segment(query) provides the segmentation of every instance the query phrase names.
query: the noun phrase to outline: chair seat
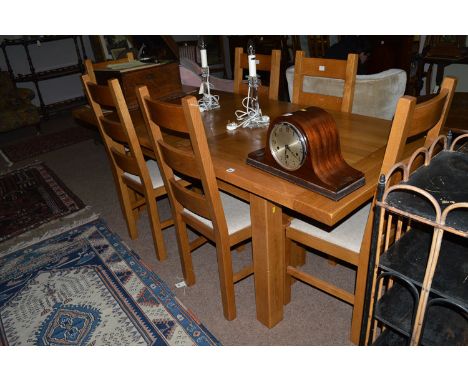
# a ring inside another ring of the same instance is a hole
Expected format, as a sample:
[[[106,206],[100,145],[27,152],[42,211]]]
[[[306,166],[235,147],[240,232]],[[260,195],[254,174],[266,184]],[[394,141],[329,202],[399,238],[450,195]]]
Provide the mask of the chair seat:
[[[250,214],[250,205],[230,195],[220,191],[220,195],[226,219],[229,235],[233,234],[251,225]],[[184,212],[194,217],[201,222],[211,228],[213,228],[212,221],[202,217],[184,208]]]
[[[147,160],[146,163],[152,182],[153,188],[156,188],[164,186],[164,184],[158,165],[156,161],[152,160]],[[141,184],[141,180],[139,176],[124,172],[124,176],[132,180],[137,183]]]
[[[364,234],[366,223],[370,212],[371,202],[361,207],[361,208],[329,232],[321,229],[311,224],[297,218],[292,220],[290,224],[290,227],[306,234],[346,248],[356,253],[359,253]]]

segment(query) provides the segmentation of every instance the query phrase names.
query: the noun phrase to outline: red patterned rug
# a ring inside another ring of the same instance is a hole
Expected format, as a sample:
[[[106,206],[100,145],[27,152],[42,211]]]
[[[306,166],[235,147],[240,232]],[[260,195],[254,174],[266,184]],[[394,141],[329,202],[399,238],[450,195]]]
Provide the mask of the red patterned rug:
[[[59,132],[43,135],[35,136],[1,148],[3,155],[8,161],[13,163],[39,155],[48,152],[81,142],[86,140],[95,138],[98,135],[93,130],[82,127],[72,127]]]
[[[68,189],[54,173],[42,163],[37,163],[7,173],[0,176],[0,242],[4,241],[55,219],[71,214],[84,208],[84,203]]]

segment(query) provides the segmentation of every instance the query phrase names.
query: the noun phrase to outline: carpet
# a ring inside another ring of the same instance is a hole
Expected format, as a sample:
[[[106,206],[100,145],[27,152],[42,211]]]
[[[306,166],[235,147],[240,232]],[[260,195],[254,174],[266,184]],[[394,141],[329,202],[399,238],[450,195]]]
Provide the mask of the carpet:
[[[89,129],[82,127],[74,127],[53,133],[44,135],[40,135],[12,144],[5,146],[1,148],[1,154],[9,164],[33,157],[71,145],[96,137],[96,133]]]
[[[138,255],[131,251],[118,237],[110,231],[102,220],[98,219],[0,258],[0,344],[7,345],[221,345],[216,339],[188,310],[183,307],[163,281],[140,261]]]
[[[61,181],[48,167],[41,163],[37,163],[0,175],[0,243],[55,219],[77,212],[85,207],[84,203],[67,188]]]

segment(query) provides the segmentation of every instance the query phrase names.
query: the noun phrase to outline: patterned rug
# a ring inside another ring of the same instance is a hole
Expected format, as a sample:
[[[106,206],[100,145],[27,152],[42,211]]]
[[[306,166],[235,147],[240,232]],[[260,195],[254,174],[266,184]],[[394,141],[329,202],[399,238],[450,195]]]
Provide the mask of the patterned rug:
[[[0,345],[221,345],[210,332],[178,302],[175,296],[159,277],[144,266],[136,254],[127,248],[107,227],[103,221],[99,219],[0,258]]]
[[[33,157],[48,152],[52,151],[96,137],[96,132],[83,127],[73,127],[54,133],[36,136],[1,148],[1,154],[9,164]]]
[[[83,202],[69,190],[51,170],[41,163],[37,163],[7,173],[0,176],[0,243],[50,221],[73,213],[81,209],[85,206]]]

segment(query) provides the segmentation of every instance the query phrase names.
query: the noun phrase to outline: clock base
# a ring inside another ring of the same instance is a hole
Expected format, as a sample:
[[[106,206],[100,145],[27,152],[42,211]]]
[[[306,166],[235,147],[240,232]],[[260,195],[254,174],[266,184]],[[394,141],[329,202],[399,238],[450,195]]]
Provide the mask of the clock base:
[[[302,174],[299,176],[295,176],[293,172],[287,172],[274,165],[265,158],[265,149],[259,149],[249,154],[247,160],[247,164],[279,177],[320,194],[335,201],[339,200],[365,184],[365,178],[363,173],[348,166],[346,176],[338,176],[335,184],[329,184],[322,181],[312,173],[307,177]],[[337,172],[341,171],[337,168]],[[350,169],[354,171],[349,171]]]

